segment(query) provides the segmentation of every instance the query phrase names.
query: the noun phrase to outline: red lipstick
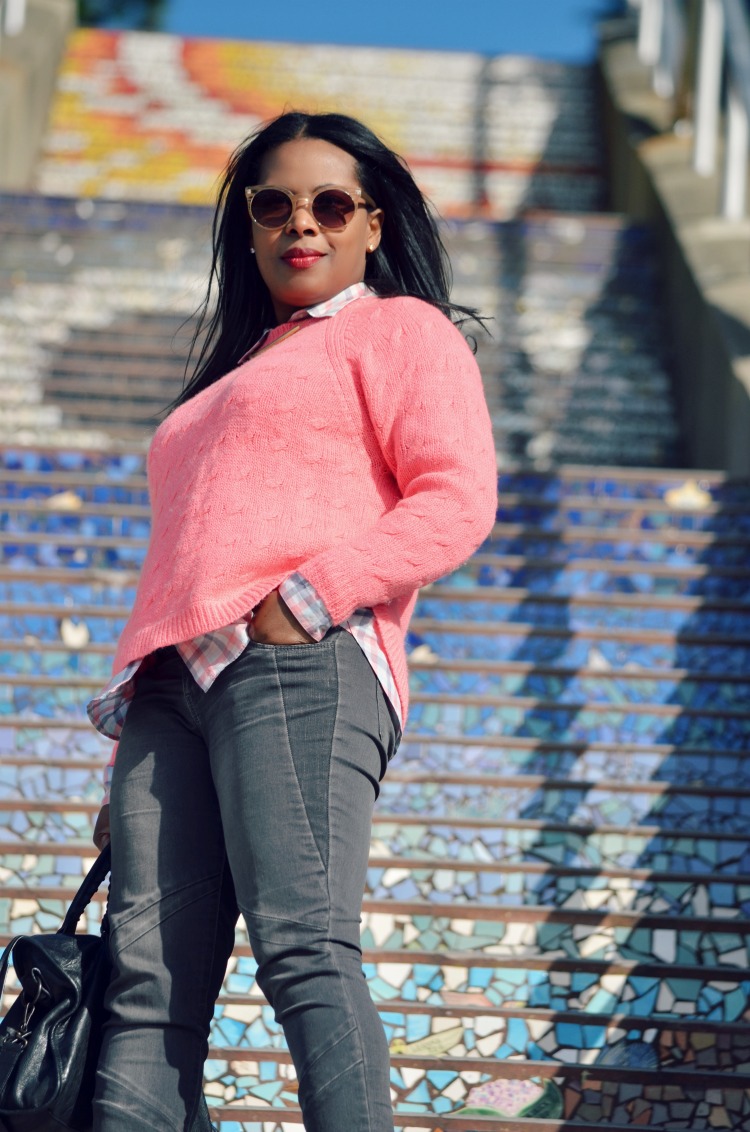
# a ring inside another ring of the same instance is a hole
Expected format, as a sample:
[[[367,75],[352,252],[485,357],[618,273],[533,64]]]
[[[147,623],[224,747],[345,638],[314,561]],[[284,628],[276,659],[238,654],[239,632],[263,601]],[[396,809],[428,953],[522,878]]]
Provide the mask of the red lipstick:
[[[283,254],[282,258],[286,264],[294,269],[301,270],[314,266],[325,254],[314,249],[302,248],[292,248]]]

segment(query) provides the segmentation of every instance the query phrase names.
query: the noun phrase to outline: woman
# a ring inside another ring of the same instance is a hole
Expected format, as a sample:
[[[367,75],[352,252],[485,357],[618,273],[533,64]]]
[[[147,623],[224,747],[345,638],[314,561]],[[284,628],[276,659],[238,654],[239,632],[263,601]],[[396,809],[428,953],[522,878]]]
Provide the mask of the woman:
[[[444,251],[424,201],[405,165],[363,125],[346,116],[288,113],[263,128],[234,154],[222,184],[214,229],[215,314],[202,307],[206,333],[196,373],[153,438],[147,462],[154,524],[134,606],[117,648],[112,684],[88,706],[94,724],[119,742],[112,768],[111,797],[97,820],[95,843],[112,842],[111,935],[114,970],[95,1101],[96,1132],[189,1129],[198,1112],[211,1013],[231,954],[239,907],[258,963],[257,980],[283,1028],[299,1080],[299,1097],[307,1132],[392,1132],[386,1037],[362,976],[359,932],[373,804],[399,740],[409,701],[404,639],[419,587],[455,568],[484,540],[495,518],[496,478],[491,429],[476,362],[450,315]]]

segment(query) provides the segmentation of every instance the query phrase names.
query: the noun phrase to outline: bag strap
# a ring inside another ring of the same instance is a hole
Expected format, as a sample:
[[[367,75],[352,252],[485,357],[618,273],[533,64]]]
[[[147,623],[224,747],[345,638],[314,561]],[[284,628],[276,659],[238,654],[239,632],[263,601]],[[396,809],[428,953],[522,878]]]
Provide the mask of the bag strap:
[[[95,861],[72,900],[61,926],[58,930],[58,934],[75,935],[77,923],[88,905],[110,871],[111,863],[111,849],[108,843]]]
[[[109,843],[95,861],[73,899],[63,922],[57,934],[74,935],[77,923],[96,892],[110,871],[111,861],[111,851]],[[0,957],[0,999],[3,993],[9,965],[14,947],[25,936],[16,934],[7,944]]]
[[[22,937],[20,934],[11,939],[5,948],[0,959],[0,998],[4,994],[5,982],[7,975],[10,958],[14,946]]]

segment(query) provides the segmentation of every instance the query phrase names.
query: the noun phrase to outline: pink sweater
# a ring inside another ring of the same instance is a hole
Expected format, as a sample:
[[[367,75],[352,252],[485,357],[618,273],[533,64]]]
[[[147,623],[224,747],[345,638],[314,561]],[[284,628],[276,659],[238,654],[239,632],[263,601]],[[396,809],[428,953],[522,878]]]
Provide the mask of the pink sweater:
[[[151,537],[132,612],[119,640],[113,672],[159,647],[183,641],[236,622],[295,570],[316,588],[336,625],[360,607],[373,607],[380,640],[394,676],[405,716],[408,704],[408,681],[404,639],[419,587],[453,570],[475,550],[493,526],[496,508],[496,469],[492,432],[478,367],[462,335],[440,311],[418,299],[367,297],[349,305],[334,318],[306,321],[298,333],[241,365],[172,413],[155,432],[148,456],[148,477],[153,516]]]

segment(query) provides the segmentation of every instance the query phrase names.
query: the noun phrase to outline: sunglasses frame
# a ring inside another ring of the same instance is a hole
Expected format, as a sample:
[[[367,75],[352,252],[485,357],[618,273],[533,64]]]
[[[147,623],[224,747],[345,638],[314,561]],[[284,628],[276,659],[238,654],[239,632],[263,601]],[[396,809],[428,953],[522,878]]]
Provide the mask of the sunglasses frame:
[[[244,188],[245,195],[249,214],[252,222],[267,231],[279,231],[285,228],[301,205],[309,211],[319,229],[326,231],[343,231],[349,226],[360,206],[374,210],[377,206],[370,196],[360,188],[351,189],[336,185],[323,186],[310,196],[296,195],[286,188],[281,186],[265,184]],[[340,227],[330,227],[319,222],[313,210],[316,198],[323,193],[333,190],[342,192],[350,198],[354,207],[351,217]],[[254,217],[252,211],[252,203],[255,196],[263,190],[272,190],[280,192],[290,200],[291,211],[286,221],[279,225],[271,227],[264,224]]]

